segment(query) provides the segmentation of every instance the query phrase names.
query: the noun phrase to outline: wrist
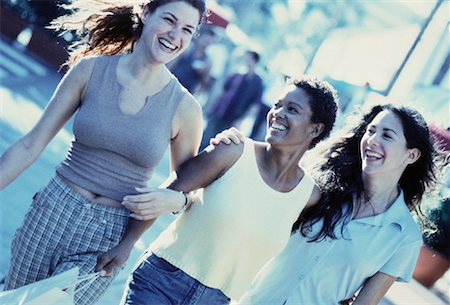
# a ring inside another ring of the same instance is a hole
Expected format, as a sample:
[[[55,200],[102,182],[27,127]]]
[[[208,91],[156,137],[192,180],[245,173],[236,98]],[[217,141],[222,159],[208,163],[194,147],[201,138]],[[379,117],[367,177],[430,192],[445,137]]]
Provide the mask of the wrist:
[[[133,249],[134,245],[137,241],[138,239],[133,238],[129,237],[127,238],[123,238],[119,244],[118,245],[118,246],[129,250]]]
[[[188,208],[189,204],[189,199],[186,193],[181,191],[182,192],[178,192],[183,195],[184,200],[183,204],[179,210],[171,212],[175,215],[177,215],[183,212]]]

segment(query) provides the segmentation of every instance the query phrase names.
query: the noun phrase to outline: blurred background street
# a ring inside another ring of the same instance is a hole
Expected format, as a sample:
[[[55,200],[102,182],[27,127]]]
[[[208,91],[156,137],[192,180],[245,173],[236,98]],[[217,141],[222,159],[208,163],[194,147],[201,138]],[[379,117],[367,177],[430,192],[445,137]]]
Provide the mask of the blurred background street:
[[[233,123],[255,139],[263,137],[265,128],[258,128],[257,118],[275,99],[286,78],[304,74],[311,74],[329,81],[339,90],[341,111],[336,128],[342,125],[343,117],[357,107],[366,108],[378,103],[389,102],[413,106],[421,112],[429,123],[447,133],[450,125],[449,68],[450,63],[449,34],[449,1],[358,1],[332,0],[324,1],[258,0],[233,0],[219,1],[207,0],[207,5],[211,11],[208,21],[186,54],[192,53],[193,59],[188,61],[191,70],[199,75],[198,81],[189,88],[204,107],[205,122],[211,122],[215,104],[229,75],[247,70],[244,54],[249,50],[259,53],[260,58],[255,70],[262,79],[263,91],[261,99],[249,105]],[[64,72],[59,68],[66,58],[66,47],[75,37],[71,35],[58,36],[45,28],[51,19],[65,12],[56,6],[66,1],[0,0],[0,154],[34,126]],[[55,138],[36,162],[0,194],[0,279],[5,277],[9,264],[11,240],[16,229],[20,224],[31,202],[31,197],[54,175],[54,167],[64,159],[72,136],[71,120]],[[450,274],[448,270],[432,287],[427,288],[415,281],[409,284],[395,284],[383,301],[384,305],[428,305],[450,304]],[[118,304],[127,277],[138,258],[157,235],[175,218],[171,214],[161,218],[137,243],[126,267],[115,280],[99,304]],[[169,158],[167,154],[155,172],[151,185],[158,186],[169,174]],[[177,75],[176,70],[182,63],[181,59],[169,65],[182,82],[183,74]],[[448,185],[441,192],[448,192]]]

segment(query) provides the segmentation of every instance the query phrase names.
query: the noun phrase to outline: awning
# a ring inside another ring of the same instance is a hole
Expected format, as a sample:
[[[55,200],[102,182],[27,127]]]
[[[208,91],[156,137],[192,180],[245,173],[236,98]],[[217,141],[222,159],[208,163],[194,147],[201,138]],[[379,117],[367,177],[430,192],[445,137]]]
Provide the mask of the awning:
[[[216,26],[224,28],[226,28],[230,22],[229,22],[228,18],[224,17],[226,16],[226,12],[224,10],[216,1],[212,0],[208,0],[206,4],[207,6],[206,19],[207,23]]]

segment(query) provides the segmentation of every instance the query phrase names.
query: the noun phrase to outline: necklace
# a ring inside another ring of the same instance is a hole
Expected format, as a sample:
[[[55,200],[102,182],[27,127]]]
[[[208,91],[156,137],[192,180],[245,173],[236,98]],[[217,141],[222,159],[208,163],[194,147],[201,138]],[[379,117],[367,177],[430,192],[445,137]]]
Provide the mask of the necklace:
[[[354,215],[353,219],[373,216],[384,213],[386,211],[390,208],[397,198],[399,194],[398,187],[392,191],[387,200],[378,201],[375,203],[373,202],[373,198],[369,198],[369,196],[358,196],[355,201],[356,202],[356,206],[355,210],[353,214]]]

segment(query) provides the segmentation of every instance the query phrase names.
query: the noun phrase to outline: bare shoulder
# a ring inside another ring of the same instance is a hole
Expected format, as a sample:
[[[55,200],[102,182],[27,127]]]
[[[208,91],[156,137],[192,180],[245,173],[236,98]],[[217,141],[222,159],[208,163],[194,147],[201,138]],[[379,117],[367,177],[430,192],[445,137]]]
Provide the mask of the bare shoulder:
[[[203,128],[203,120],[202,109],[200,105],[197,101],[191,94],[187,92],[183,97],[178,106],[176,110],[173,122],[172,129],[172,139],[176,138],[180,133],[180,132],[186,134],[190,139],[194,135],[198,136],[198,142],[200,142]]]
[[[177,112],[184,117],[191,119],[194,118],[201,118],[202,116],[202,108],[198,101],[189,92],[185,92],[187,93],[185,94],[180,102]]]

